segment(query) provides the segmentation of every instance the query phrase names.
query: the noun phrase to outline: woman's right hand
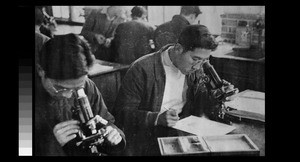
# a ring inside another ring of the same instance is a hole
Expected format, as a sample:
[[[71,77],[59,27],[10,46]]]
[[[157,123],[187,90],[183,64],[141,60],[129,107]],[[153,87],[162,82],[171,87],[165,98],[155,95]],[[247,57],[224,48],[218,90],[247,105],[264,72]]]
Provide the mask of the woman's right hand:
[[[169,109],[158,116],[157,124],[160,125],[168,127],[171,127],[175,125],[176,123],[180,118],[179,118],[176,110],[170,109]]]
[[[76,133],[78,132],[80,128],[78,124],[79,124],[79,121],[74,120],[70,120],[68,121],[62,122],[58,124],[53,128],[53,132],[57,140],[60,144],[62,146],[63,146],[68,142],[76,137]]]

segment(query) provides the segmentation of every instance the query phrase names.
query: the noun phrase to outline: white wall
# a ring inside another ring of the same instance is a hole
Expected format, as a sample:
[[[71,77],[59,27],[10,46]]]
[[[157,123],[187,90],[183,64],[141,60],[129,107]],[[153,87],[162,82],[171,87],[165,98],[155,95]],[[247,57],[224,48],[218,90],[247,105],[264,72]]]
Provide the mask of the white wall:
[[[165,14],[165,22],[170,21],[174,15],[176,15],[180,14],[180,10],[181,6],[164,6],[165,12],[164,10]]]
[[[234,13],[251,14],[264,14],[265,12],[265,6],[223,6],[223,9],[224,13]]]
[[[221,34],[222,21],[220,15],[223,14],[223,7],[221,6],[200,6],[200,10],[202,11],[202,14],[199,15],[197,19],[198,19],[200,20],[200,24],[207,26],[211,33],[216,34]]]
[[[180,6],[148,6],[148,19],[149,23],[153,24],[154,25],[159,25],[163,23],[171,20],[173,16],[179,14],[180,12]]]
[[[149,23],[153,24],[154,25],[159,25],[163,23],[164,21],[163,12],[164,14],[163,10],[163,6],[148,6],[148,19]]]

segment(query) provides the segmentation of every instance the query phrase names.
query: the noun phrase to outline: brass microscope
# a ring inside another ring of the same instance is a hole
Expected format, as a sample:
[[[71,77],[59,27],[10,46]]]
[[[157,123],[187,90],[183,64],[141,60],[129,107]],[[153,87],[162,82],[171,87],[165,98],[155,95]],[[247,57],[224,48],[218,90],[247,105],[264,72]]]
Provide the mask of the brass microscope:
[[[218,103],[216,111],[213,111],[213,118],[215,118],[215,120],[228,124],[232,124],[231,123],[230,119],[226,116],[226,112],[230,111],[233,108],[227,107],[226,107],[224,103],[225,103],[227,97],[232,96],[238,90],[237,88],[227,91],[224,90],[224,86],[226,86],[226,85],[221,79],[217,73],[214,68],[209,62],[210,61],[207,61],[203,63],[203,68],[205,75],[204,79],[203,80],[205,84],[208,89],[213,90],[211,96],[216,99]]]
[[[103,130],[102,128],[109,122],[99,116],[97,124],[95,121],[87,122],[94,118],[94,116],[91,108],[90,103],[85,93],[83,88],[80,89],[74,92],[76,98],[74,106],[75,105],[72,109],[73,119],[80,121],[80,129],[75,139],[76,141],[76,145],[84,149],[89,149],[91,154],[97,155],[102,154],[98,151],[97,147],[102,145],[104,141]]]

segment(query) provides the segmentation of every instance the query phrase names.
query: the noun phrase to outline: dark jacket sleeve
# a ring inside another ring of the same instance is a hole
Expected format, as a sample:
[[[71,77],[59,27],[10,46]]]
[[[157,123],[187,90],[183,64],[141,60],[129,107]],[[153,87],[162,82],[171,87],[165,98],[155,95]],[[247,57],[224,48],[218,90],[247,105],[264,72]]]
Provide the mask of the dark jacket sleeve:
[[[114,39],[116,32],[117,27],[121,24],[125,22],[125,19],[124,19],[120,17],[118,17],[117,19],[116,17],[116,21],[115,19],[112,25],[112,27],[108,32],[107,30],[107,35],[105,35],[106,37],[112,40]]]
[[[44,112],[40,111],[40,107],[36,106],[35,109],[35,129],[34,134],[35,132],[34,145],[34,155],[37,156],[64,156],[66,155],[64,151],[56,139],[53,133],[52,129],[48,124],[44,117]]]
[[[135,130],[146,129],[153,126],[159,112],[152,112],[149,108],[141,107],[141,105],[148,105],[143,103],[143,98],[145,95],[145,93],[150,93],[145,91],[146,83],[145,81],[147,77],[142,67],[137,63],[132,66],[127,72],[123,79],[122,85],[121,85],[114,108],[112,112],[116,118],[116,123],[119,127],[127,129],[132,129],[130,131]]]

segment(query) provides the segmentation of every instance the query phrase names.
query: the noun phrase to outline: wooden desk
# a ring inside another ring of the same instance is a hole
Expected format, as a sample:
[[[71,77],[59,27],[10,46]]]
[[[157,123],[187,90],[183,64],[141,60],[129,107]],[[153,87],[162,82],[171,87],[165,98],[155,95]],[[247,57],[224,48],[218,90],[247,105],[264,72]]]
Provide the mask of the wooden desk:
[[[257,122],[258,123],[250,122],[234,122],[232,125],[237,128],[232,132],[229,134],[246,134],[255,144],[259,149],[260,151],[260,156],[265,156],[265,125],[266,124]]]
[[[232,118],[232,124],[236,129],[229,133],[230,134],[246,134],[254,143],[259,149],[260,151],[260,156],[265,156],[265,122],[261,120],[252,120],[246,119],[240,120],[237,118]],[[229,106],[239,110],[257,113],[263,115],[264,117],[265,113],[265,94],[261,92],[250,90],[247,90],[240,92],[238,97],[235,98],[235,100],[225,103],[226,106]],[[183,132],[179,130],[177,130],[178,135],[192,135],[189,133]],[[242,98],[247,99],[245,100],[241,100]]]
[[[244,119],[240,121],[238,118],[233,119],[231,120],[232,124],[236,129],[229,133],[227,134],[246,134],[260,150],[260,156],[265,156],[265,122],[253,120],[248,120]],[[144,141],[145,142],[147,147],[147,154],[151,156],[159,156],[161,155],[157,138],[162,137],[188,136],[193,135],[195,135],[184,131],[179,130],[169,127],[156,126],[154,129],[155,129],[155,135],[151,136],[152,137],[147,139],[150,141],[145,141],[137,140],[136,137],[133,141],[138,145],[142,145]],[[247,98],[250,98],[251,96],[260,100],[264,98],[264,94],[258,93],[255,91],[249,90],[245,90],[247,91],[240,92],[240,97],[243,96]],[[265,112],[259,109],[265,109],[264,105],[254,108],[252,107],[256,104],[251,104],[251,111],[259,112],[263,114]],[[128,149],[125,155],[135,155],[134,148],[132,148],[128,147]],[[250,109],[246,109],[246,106],[244,109],[235,107],[240,110],[250,111]],[[231,106],[233,105],[232,103]]]
[[[260,156],[265,156],[265,124],[264,120],[252,120],[246,119],[240,120],[237,118],[232,118],[232,124],[236,129],[229,133],[230,134],[246,134],[254,143],[259,149],[260,151]],[[224,104],[227,106],[229,106],[239,110],[251,112],[260,114],[264,116],[265,114],[265,94],[261,92],[250,90],[247,90],[240,92],[238,97],[234,100]],[[178,130],[176,130],[179,136],[180,135],[190,135],[192,134],[188,133]],[[237,99],[242,99],[240,98],[248,99],[246,100],[239,100]]]
[[[236,129],[229,133],[227,134],[246,134],[260,150],[260,156],[265,156],[265,124],[264,120],[257,120],[243,119],[241,120],[237,117],[232,117],[230,121],[232,122],[232,127],[233,125]],[[265,104],[264,106],[265,95],[264,93],[251,90],[247,90],[240,92],[238,97],[234,100],[224,105],[243,111],[251,112],[260,114],[264,116],[265,114]],[[157,136],[162,137],[186,136],[194,135],[193,134],[179,130],[171,128],[161,128],[164,129],[168,129],[167,134],[160,134]],[[160,155],[159,147],[158,142],[153,148],[153,154],[157,154]],[[242,100],[243,97],[246,100]],[[161,132],[163,131],[158,131]]]
[[[236,87],[241,91],[248,89],[250,89],[258,91],[265,92],[265,63],[264,58],[258,59],[249,58],[243,57],[237,57],[235,53],[237,53],[233,49],[237,45],[225,43],[218,46],[217,50],[212,52],[212,56],[210,60],[211,63],[214,67],[217,73],[219,74],[220,78],[224,79],[232,84]]]
[[[258,123],[260,122],[254,123],[250,122],[246,122],[242,121],[244,122],[234,122],[233,121],[232,126],[236,127],[236,129],[228,134],[246,134],[260,150],[260,156],[265,156],[265,124],[263,123]],[[170,129],[169,132],[168,137],[181,136],[189,136],[194,134],[171,128],[167,128]],[[153,152],[160,153],[158,144],[157,142],[156,148],[154,148]]]
[[[100,60],[96,60],[96,64],[98,64],[98,66],[95,66],[90,70],[89,77],[92,81],[93,80],[101,93],[104,99],[106,105],[109,111],[111,110],[114,104],[119,89],[121,84],[122,78],[122,74],[126,72],[129,66],[130,65],[124,65]],[[99,64],[103,66],[103,68],[99,67]]]

